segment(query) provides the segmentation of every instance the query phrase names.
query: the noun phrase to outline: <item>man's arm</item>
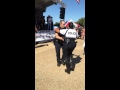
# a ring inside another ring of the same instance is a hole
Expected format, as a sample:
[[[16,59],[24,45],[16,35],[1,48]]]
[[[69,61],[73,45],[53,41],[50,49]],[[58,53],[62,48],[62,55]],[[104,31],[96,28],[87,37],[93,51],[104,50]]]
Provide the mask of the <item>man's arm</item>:
[[[65,34],[68,29],[65,29],[59,30],[59,28],[55,28],[55,32],[59,33],[63,35]]]

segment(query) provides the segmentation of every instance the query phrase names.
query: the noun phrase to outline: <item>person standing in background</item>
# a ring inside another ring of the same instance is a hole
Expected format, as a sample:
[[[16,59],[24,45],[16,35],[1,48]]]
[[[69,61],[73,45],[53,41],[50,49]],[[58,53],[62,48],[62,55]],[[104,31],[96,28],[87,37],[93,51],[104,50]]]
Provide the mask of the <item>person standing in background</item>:
[[[83,28],[82,31],[81,35],[81,39],[84,40],[83,47],[84,47],[84,51],[83,56],[85,53],[85,28]]]

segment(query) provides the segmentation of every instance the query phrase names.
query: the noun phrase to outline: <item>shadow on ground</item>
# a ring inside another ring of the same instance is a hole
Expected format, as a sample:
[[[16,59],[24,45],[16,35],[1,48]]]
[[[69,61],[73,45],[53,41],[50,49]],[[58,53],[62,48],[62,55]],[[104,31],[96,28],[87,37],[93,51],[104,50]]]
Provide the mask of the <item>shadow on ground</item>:
[[[72,69],[73,72],[75,69],[75,65],[78,63],[80,63],[82,58],[81,59],[80,55],[74,55],[73,53],[72,58],[73,71]],[[73,56],[76,56],[76,58],[73,58]]]
[[[48,44],[45,44],[41,45],[35,46],[35,48],[44,47],[44,46],[48,46]]]

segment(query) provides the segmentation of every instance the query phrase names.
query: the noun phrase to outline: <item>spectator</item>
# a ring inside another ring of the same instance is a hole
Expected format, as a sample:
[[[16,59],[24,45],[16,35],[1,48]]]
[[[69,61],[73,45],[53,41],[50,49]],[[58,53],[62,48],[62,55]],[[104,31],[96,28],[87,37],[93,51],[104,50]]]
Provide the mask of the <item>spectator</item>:
[[[82,41],[84,38],[83,48],[84,46],[84,51],[83,56],[85,53],[85,28],[82,29],[81,37]]]

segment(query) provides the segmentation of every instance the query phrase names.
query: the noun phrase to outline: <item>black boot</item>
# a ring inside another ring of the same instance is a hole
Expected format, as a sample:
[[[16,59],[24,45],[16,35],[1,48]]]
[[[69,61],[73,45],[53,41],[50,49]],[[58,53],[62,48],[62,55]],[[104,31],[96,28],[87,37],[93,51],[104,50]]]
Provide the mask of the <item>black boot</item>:
[[[59,68],[61,64],[59,63],[57,63],[57,65]]]
[[[60,60],[58,63],[57,61],[57,65],[59,68],[61,64]]]
[[[65,69],[65,72],[69,74],[70,74],[70,69]]]
[[[65,69],[65,72],[69,74],[70,74],[70,63],[68,62],[66,62],[66,68],[68,69]]]

